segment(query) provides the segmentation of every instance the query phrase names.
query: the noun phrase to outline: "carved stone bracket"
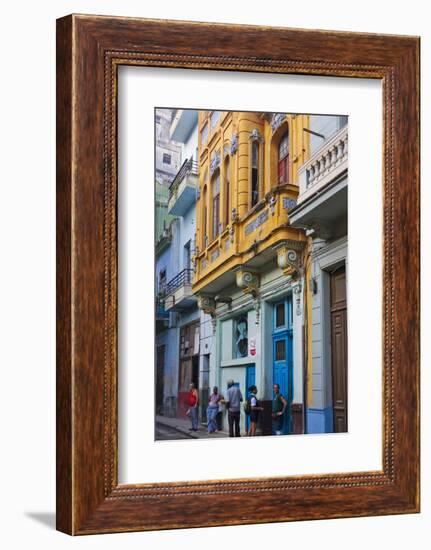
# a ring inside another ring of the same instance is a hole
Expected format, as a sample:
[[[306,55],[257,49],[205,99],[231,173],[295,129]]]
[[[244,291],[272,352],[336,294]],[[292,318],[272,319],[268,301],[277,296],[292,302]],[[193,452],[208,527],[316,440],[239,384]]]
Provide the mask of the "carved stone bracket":
[[[198,295],[198,306],[205,314],[210,315],[212,324],[213,334],[215,334],[216,330],[216,302],[214,297],[205,295]]]
[[[259,278],[258,274],[248,270],[239,269],[236,273],[236,283],[239,288],[243,290],[243,293],[250,294],[255,298],[259,295]]]
[[[239,269],[236,273],[236,283],[239,288],[246,294],[250,294],[253,299],[253,307],[256,313],[256,320],[255,322],[258,326],[260,319],[260,304],[261,300],[259,291],[260,279],[258,274],[248,270],[244,269]]]
[[[295,241],[284,241],[275,248],[277,252],[277,264],[282,270],[285,275],[294,278],[303,275],[303,264],[302,255],[303,243]]]

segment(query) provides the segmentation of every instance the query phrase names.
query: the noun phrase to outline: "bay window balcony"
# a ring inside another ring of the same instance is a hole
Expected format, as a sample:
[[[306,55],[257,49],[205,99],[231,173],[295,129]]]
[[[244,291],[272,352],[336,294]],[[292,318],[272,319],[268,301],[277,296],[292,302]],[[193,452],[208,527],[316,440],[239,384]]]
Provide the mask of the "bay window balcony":
[[[196,304],[196,298],[192,293],[192,287],[193,269],[184,269],[166,284],[164,303],[165,311],[180,311],[188,308]]]
[[[348,135],[347,126],[345,126],[322,144],[310,159],[301,166],[298,171],[299,181],[299,191],[298,204],[304,202],[312,195],[320,191],[329,183],[338,178],[342,173],[347,172],[348,148]]]
[[[179,216],[184,216],[189,209],[196,201],[196,197],[198,186],[198,166],[196,161],[191,158],[185,160],[183,164],[172,182],[169,189],[168,212],[170,215]]]
[[[290,224],[294,227],[308,229],[311,235],[320,237],[325,240],[334,238],[339,234],[345,234],[347,230],[348,139],[347,125],[322,144],[312,157],[299,168],[299,194],[296,207],[291,210],[289,216]]]

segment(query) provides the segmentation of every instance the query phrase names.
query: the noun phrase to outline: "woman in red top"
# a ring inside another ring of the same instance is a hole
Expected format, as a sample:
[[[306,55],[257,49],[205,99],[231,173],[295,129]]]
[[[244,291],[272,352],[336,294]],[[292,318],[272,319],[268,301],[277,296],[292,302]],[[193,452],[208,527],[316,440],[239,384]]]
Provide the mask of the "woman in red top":
[[[191,426],[189,429],[192,431],[198,431],[198,393],[194,383],[191,383],[189,387],[188,399],[189,411],[189,415],[191,422]]]

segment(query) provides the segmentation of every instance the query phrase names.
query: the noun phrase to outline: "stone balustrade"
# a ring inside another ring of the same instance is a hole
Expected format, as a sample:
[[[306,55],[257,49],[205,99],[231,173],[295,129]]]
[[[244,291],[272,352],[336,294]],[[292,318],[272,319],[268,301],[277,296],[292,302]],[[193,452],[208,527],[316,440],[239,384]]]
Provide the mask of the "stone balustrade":
[[[326,140],[310,159],[300,167],[298,172],[300,192],[298,199],[298,204],[302,202],[321,189],[343,172],[347,170],[348,148],[348,130],[346,125],[330,138]]]

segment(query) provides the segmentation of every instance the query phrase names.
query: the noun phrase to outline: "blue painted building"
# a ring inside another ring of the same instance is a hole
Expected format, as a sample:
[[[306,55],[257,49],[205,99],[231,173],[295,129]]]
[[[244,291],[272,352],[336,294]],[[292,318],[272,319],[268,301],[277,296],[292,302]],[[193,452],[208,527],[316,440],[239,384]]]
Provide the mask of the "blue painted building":
[[[211,344],[211,335],[208,328],[209,318],[197,308],[197,299],[192,292],[192,283],[194,268],[196,221],[196,204],[198,187],[197,136],[197,111],[163,109],[170,114],[169,139],[180,146],[180,154],[181,162],[178,170],[169,183],[166,215],[170,217],[168,236],[169,244],[157,257],[156,268],[157,285],[160,290],[159,297],[169,321],[165,327],[157,331],[156,340],[158,363],[156,382],[158,390],[158,412],[167,416],[184,417],[188,407],[187,398],[190,382],[194,383],[201,395],[201,420],[205,420],[206,402],[208,394],[208,369]]]

